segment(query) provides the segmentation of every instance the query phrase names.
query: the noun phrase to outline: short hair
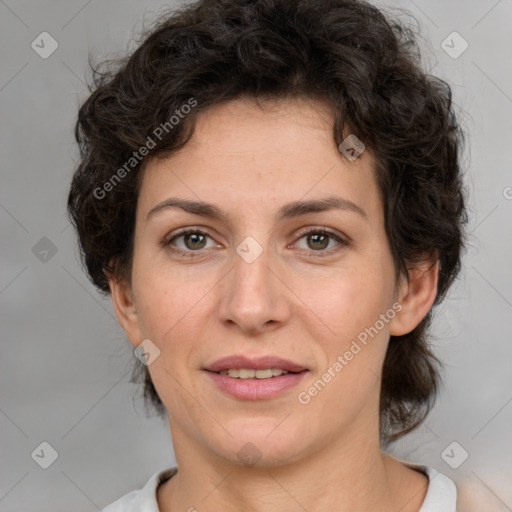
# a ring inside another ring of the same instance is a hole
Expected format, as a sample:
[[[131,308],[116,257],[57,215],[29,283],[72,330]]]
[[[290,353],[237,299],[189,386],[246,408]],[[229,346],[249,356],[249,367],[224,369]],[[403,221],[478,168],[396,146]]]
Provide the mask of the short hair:
[[[137,48],[128,56],[93,67],[89,97],[81,104],[75,129],[81,159],[73,177],[68,200],[68,210],[79,239],[82,260],[90,279],[104,295],[109,293],[108,274],[112,274],[130,283],[136,206],[145,164],[149,158],[164,158],[181,148],[191,139],[197,114],[211,106],[243,97],[258,99],[306,98],[327,101],[334,116],[332,135],[335,143],[340,144],[347,133],[355,134],[374,155],[376,181],[383,201],[385,226],[397,278],[422,261],[439,261],[439,274],[435,304],[440,303],[459,271],[467,218],[460,157],[465,138],[454,110],[450,85],[423,69],[415,29],[363,0],[202,0],[169,12],[144,33]],[[401,336],[391,336],[384,363],[380,396],[380,432],[383,443],[394,440],[420,425],[432,407],[440,386],[440,362],[432,352],[429,335],[432,309],[412,332]],[[137,362],[132,379],[144,382],[144,398],[162,414],[165,410],[146,367]],[[196,104],[178,124],[169,119],[193,100]],[[146,159],[131,160],[151,140],[153,144]]]

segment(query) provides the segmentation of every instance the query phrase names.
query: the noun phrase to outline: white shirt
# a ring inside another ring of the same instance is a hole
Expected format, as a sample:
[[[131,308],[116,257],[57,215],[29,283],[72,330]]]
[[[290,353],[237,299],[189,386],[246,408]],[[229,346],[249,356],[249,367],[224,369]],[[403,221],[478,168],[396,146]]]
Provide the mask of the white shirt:
[[[453,481],[432,467],[408,463],[403,463],[409,467],[419,470],[428,476],[429,480],[429,486],[423,504],[418,512],[456,512],[457,489]],[[156,494],[158,486],[176,474],[178,467],[174,467],[155,473],[149,480],[141,490],[131,491],[102,510],[102,512],[160,512],[157,503]]]

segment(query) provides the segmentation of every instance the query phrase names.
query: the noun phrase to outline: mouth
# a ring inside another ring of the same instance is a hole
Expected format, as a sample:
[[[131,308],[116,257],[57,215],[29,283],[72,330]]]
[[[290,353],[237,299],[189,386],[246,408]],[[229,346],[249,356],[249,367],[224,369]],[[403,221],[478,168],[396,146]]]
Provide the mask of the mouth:
[[[257,400],[268,399],[278,396],[298,384],[310,370],[297,363],[284,359],[272,356],[256,358],[249,358],[245,356],[233,356],[221,359],[203,369],[219,390],[241,400]]]
[[[245,379],[266,379],[278,377],[291,373],[301,373],[299,372],[290,372],[286,370],[279,368],[260,369],[256,370],[247,368],[232,368],[214,372],[222,375],[227,375],[232,378]]]
[[[278,372],[289,373],[298,373],[308,369],[307,367],[293,361],[276,356],[249,357],[245,355],[234,355],[219,359],[203,369],[208,371],[217,373],[221,372],[231,372],[230,377],[252,378],[269,378],[273,376],[279,376]],[[258,374],[251,375],[250,371],[260,372],[258,377]],[[234,372],[238,371],[238,375]],[[272,375],[268,374],[272,371]]]

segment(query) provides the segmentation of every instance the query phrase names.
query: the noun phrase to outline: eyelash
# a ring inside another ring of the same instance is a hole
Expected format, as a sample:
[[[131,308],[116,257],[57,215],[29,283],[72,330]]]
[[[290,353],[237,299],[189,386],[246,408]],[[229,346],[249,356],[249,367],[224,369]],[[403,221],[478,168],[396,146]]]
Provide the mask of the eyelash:
[[[345,247],[350,245],[349,241],[340,237],[331,231],[330,231],[325,228],[319,228],[315,227],[313,228],[309,228],[301,233],[298,238],[299,240],[307,236],[307,235],[316,234],[326,235],[338,242],[341,247],[328,249],[329,250],[306,250],[309,252],[315,257],[324,257],[329,256]],[[197,228],[185,228],[174,235],[171,238],[167,238],[162,241],[160,245],[165,248],[170,246],[176,239],[189,234],[198,234],[212,238],[207,232]],[[203,250],[200,249],[196,251],[189,250],[185,251],[181,249],[174,248],[172,251],[177,252],[187,257],[195,257],[195,253],[199,253]]]

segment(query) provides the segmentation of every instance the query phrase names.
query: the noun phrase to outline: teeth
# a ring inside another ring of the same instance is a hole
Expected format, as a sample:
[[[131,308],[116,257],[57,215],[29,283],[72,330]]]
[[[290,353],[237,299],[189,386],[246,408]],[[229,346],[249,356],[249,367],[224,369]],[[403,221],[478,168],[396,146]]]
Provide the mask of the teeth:
[[[255,378],[260,379],[266,379],[290,373],[288,371],[280,369],[273,368],[271,369],[262,369],[258,370],[250,369],[233,369],[223,370],[219,372],[222,375],[228,375],[229,377],[245,379]]]
[[[265,369],[263,370],[256,370],[255,373],[255,377],[259,379],[265,379],[273,377],[273,374],[272,369]]]

